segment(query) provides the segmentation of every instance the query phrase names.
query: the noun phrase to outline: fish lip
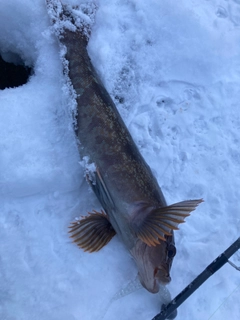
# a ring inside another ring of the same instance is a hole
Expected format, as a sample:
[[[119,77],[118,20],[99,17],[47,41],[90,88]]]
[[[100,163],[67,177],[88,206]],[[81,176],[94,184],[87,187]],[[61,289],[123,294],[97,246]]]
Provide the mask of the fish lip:
[[[170,276],[166,277],[163,281],[163,279],[160,280],[156,278],[154,279],[153,286],[150,288],[145,287],[149,292],[154,293],[158,293],[161,285],[165,286],[166,285],[170,283],[171,279],[171,277]]]
[[[170,276],[166,276],[166,277],[160,280],[159,281],[160,284],[166,285],[170,283],[171,281],[171,277]]]
[[[172,278],[168,275],[169,276],[163,277],[160,279],[159,279],[156,277],[153,278],[153,280],[152,285],[146,284],[143,280],[142,282],[140,277],[140,281],[143,287],[147,290],[152,293],[158,293],[161,285],[165,286],[166,285],[170,283],[171,279]]]
[[[148,286],[144,284],[146,283],[142,282],[141,282],[144,288],[150,292],[151,293],[158,293],[159,291],[159,289],[160,285],[158,280],[156,279],[154,279],[153,284],[152,286]]]
[[[150,290],[152,291],[148,290],[149,291],[152,293],[158,293],[160,288],[159,289],[160,285],[159,287],[159,281],[158,283],[157,279],[154,280],[154,285],[152,290]]]

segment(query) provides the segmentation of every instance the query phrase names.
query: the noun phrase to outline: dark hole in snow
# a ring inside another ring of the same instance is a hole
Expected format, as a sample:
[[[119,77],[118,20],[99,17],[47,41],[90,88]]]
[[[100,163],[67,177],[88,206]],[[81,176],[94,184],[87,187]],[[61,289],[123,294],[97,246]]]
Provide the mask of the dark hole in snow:
[[[21,58],[17,55],[13,53],[11,53],[4,55],[0,56],[0,89],[2,90],[6,88],[12,88],[20,86],[27,83],[29,78],[32,74],[32,68],[29,67],[25,65]]]
[[[116,94],[115,99],[121,104],[125,103],[124,102],[124,97],[121,97],[117,95]]]

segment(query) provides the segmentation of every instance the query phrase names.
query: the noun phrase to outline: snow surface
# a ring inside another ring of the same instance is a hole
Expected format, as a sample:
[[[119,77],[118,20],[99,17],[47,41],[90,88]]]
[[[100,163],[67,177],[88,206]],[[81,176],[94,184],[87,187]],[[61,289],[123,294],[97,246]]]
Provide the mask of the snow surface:
[[[240,0],[161,0],[99,0],[96,18],[88,48],[91,58],[107,89],[113,98],[141,152],[153,170],[169,204],[187,199],[204,197],[204,201],[176,234],[177,253],[172,268],[172,281],[169,287],[173,298],[240,235],[239,199],[240,195],[240,107]],[[58,43],[52,32],[44,0],[0,0],[0,53],[7,55],[11,52],[19,55],[27,65],[34,65],[34,74],[26,85],[17,88],[0,91],[0,314],[0,320],[93,320],[127,319],[150,320],[159,312],[161,298],[142,289],[120,299],[113,301],[113,296],[135,278],[137,269],[129,254],[117,237],[99,252],[92,254],[85,253],[72,244],[67,234],[68,226],[71,221],[93,209],[100,209],[100,205],[84,179],[71,119],[72,102],[63,76]],[[240,273],[227,264],[213,276],[178,309],[178,320],[210,320],[240,319]],[[231,259],[240,266],[240,252]],[[67,4],[80,4],[80,0],[68,0]]]

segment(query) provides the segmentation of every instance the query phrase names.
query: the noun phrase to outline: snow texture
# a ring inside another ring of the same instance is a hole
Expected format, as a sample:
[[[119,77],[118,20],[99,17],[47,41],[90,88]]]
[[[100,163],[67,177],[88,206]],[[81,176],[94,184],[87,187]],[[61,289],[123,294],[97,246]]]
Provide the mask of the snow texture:
[[[201,198],[205,200],[176,233],[177,254],[174,260],[171,274],[172,280],[169,286],[173,298],[240,235],[240,216],[239,209],[240,187],[240,58],[240,0],[178,0],[97,0],[98,7],[88,47],[92,61],[104,84],[114,100],[138,147],[153,171],[169,204],[188,199]],[[17,88],[7,88],[0,93],[0,320],[126,320],[131,319],[150,320],[159,312],[162,298],[141,289],[121,298],[115,298],[136,277],[137,269],[128,252],[116,236],[100,253],[86,254],[69,240],[67,230],[70,222],[89,211],[102,209],[86,182],[80,160],[72,122],[72,112],[75,106],[64,75],[59,44],[51,27],[44,0],[0,0],[0,54],[11,60],[11,56],[21,58],[27,66],[34,66],[34,73],[27,84]],[[240,320],[240,273],[228,264],[223,267],[190,297],[178,310],[178,320]],[[65,0],[66,5],[85,5],[83,0]],[[235,264],[240,265],[240,252],[231,259]]]

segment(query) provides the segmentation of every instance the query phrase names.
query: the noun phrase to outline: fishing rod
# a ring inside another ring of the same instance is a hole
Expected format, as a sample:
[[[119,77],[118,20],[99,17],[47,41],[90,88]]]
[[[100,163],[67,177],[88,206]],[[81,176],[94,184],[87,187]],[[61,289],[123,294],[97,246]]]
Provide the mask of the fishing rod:
[[[166,305],[162,304],[162,311],[151,320],[157,320],[174,319],[177,314],[177,308],[194,292],[211,276],[217,271],[225,264],[228,262],[231,266],[240,271],[240,267],[237,266],[228,260],[236,251],[240,249],[240,237],[221,254],[198,276],[179,294],[170,302]]]

